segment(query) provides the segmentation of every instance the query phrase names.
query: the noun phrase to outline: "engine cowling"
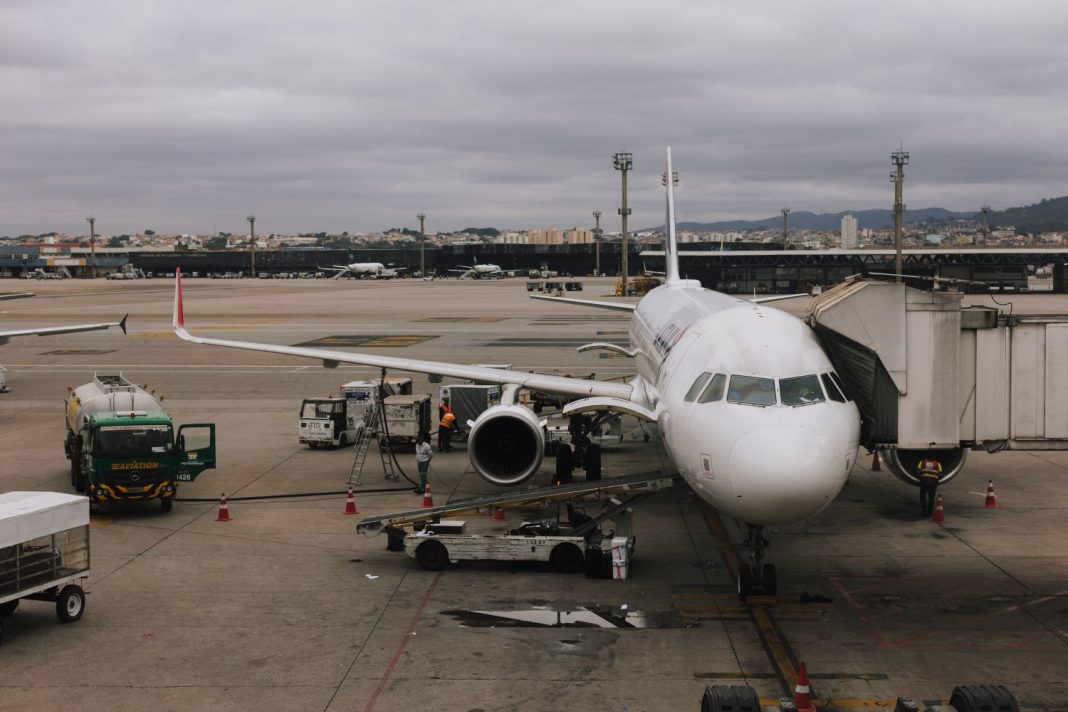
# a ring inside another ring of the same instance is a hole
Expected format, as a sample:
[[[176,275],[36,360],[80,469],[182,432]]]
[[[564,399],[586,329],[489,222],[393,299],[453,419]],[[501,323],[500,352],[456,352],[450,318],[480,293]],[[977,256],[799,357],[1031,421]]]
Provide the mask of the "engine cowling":
[[[540,466],[544,451],[544,435],[539,419],[530,409],[516,405],[496,405],[482,412],[472,425],[468,441],[468,449],[471,463],[480,476],[495,485],[508,486],[520,484],[534,475]]]
[[[967,457],[967,450],[963,448],[954,449],[924,450],[891,449],[879,451],[889,470],[899,479],[906,483],[919,486],[920,481],[917,466],[922,459],[931,458],[938,460],[942,468],[942,472],[939,482],[945,484],[954,478],[963,470]]]

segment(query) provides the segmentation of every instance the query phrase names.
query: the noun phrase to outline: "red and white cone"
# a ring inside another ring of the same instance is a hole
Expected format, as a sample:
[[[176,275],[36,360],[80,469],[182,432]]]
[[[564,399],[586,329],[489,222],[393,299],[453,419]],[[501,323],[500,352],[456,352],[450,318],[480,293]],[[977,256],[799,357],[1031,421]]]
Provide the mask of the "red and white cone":
[[[503,508],[497,508],[495,512],[493,517],[494,521],[506,521],[506,516]]]
[[[992,480],[988,481],[988,485],[985,502],[985,508],[997,508],[998,506],[997,498]]]
[[[810,689],[805,662],[801,662],[800,669],[795,688],[794,701],[797,712],[816,712],[811,700]]]
[[[353,515],[358,514],[354,498],[354,494],[352,488],[349,488],[347,494],[344,514],[349,515]]]
[[[422,502],[421,507],[424,508],[430,508],[435,506],[433,502],[432,496],[431,487],[429,483],[427,483],[424,489]]]
[[[878,449],[873,454],[873,459],[871,469],[872,472],[877,472],[881,471],[881,460],[880,455]]]
[[[229,513],[228,506],[225,494],[222,494],[220,500],[218,513],[216,521],[222,522],[229,521],[232,519]]]
[[[945,518],[944,513],[944,509],[942,496],[938,494],[936,501],[931,522],[942,524]]]

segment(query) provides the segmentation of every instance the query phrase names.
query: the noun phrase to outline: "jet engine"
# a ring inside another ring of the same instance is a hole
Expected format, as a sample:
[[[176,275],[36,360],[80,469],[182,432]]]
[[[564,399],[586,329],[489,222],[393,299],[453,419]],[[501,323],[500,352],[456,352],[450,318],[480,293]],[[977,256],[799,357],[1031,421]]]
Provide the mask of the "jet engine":
[[[515,405],[496,405],[482,412],[472,425],[468,441],[468,450],[473,467],[486,480],[499,486],[512,486],[524,482],[536,473],[542,461],[544,449],[544,434],[538,417],[529,409]]]
[[[962,471],[967,458],[967,450],[963,448],[956,449],[922,450],[888,449],[879,452],[891,472],[899,479],[906,483],[919,486],[920,480],[920,474],[916,467],[922,459],[931,458],[936,460],[941,464],[942,470],[940,484],[944,484],[950,481]]]

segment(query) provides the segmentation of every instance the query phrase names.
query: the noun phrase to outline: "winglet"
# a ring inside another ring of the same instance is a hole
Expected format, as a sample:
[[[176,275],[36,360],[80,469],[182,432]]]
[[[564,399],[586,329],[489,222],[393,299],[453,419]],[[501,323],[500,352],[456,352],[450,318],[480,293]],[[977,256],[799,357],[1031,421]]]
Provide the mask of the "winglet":
[[[674,185],[674,174],[672,169],[671,150],[669,146],[667,150],[665,172],[663,180],[666,190],[665,245],[665,283],[669,285],[678,284],[680,279],[677,236],[676,231],[674,197],[673,189]]]
[[[181,272],[179,267],[176,271],[176,281],[175,298],[173,316],[173,325],[175,330],[184,329],[184,318],[183,303],[181,281]]]
[[[118,323],[119,328],[121,329],[124,334],[127,334],[127,330],[126,323],[128,318],[128,314],[125,314],[123,318]]]

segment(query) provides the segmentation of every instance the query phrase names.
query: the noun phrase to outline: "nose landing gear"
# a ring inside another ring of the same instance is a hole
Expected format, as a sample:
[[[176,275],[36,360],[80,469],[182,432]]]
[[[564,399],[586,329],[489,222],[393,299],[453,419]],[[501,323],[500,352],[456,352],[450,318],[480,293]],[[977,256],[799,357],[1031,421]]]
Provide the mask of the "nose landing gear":
[[[750,551],[750,562],[740,564],[738,575],[738,596],[741,601],[752,595],[777,596],[777,576],[774,564],[765,563],[766,549],[771,543],[763,537],[763,525],[748,525],[749,532],[745,545]]]

